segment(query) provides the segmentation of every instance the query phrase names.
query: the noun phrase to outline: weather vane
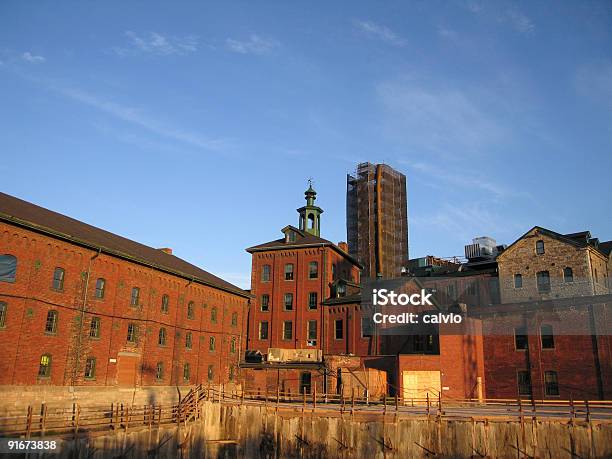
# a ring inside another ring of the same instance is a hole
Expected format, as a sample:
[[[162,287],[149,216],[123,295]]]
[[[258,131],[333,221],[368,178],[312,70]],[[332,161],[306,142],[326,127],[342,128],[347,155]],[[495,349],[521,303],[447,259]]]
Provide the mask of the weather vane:
[[[312,187],[313,181],[312,177],[309,177],[308,180],[309,187]]]

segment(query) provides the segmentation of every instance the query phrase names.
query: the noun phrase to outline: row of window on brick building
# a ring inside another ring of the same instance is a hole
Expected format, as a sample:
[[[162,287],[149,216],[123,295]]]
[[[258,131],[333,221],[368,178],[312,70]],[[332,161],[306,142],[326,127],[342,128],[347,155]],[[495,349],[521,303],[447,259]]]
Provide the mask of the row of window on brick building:
[[[552,370],[544,371],[545,387],[545,395],[550,396],[559,396],[559,391],[558,376],[556,371]],[[553,329],[552,325],[546,324],[540,325],[540,339],[541,349],[545,350],[547,349],[551,350],[555,348]],[[521,370],[517,372],[518,388],[519,395],[524,396],[530,396],[532,392],[530,371],[525,370]],[[527,351],[529,346],[529,338],[526,327],[518,327],[514,329],[515,349],[518,351]]]
[[[41,378],[47,378],[51,376],[52,362],[52,354],[43,354],[40,359],[38,375]],[[96,363],[97,361],[95,357],[87,357],[85,364],[84,375],[85,379],[92,380],[96,379]],[[156,367],[156,380],[163,381],[166,376],[164,362],[157,362]],[[186,383],[190,382],[191,378],[191,364],[186,361],[183,365],[183,381]],[[214,365],[208,365],[207,370],[207,379],[211,382],[214,378]],[[232,364],[229,368],[229,377],[230,381],[233,381],[235,376],[235,368]]]
[[[317,330],[318,320],[306,320],[307,342],[307,346],[316,346],[317,338]],[[373,323],[370,317],[362,317],[361,324],[361,338],[372,336]],[[343,319],[334,319],[334,339],[339,340],[344,339],[345,332],[344,321]],[[293,321],[287,320],[282,322],[282,340],[289,340],[293,339]],[[260,340],[265,340],[269,339],[269,321],[260,321],[259,323],[258,336]]]
[[[52,290],[63,291],[66,278],[65,269],[57,266],[54,270],[51,286]],[[106,291],[107,283],[104,278],[97,278],[95,285],[94,296],[98,299],[104,299]],[[15,282],[16,272],[16,258],[12,255],[1,255],[2,259],[9,259],[14,261],[14,268],[9,275],[5,276],[0,280],[6,282]],[[138,287],[132,287],[130,299],[130,305],[135,307],[140,305],[140,299],[141,289]],[[169,314],[170,302],[170,298],[168,294],[163,294],[161,300],[160,311],[165,314]],[[192,320],[195,319],[195,302],[190,301],[187,306],[187,318]],[[212,323],[217,323],[217,307],[211,307],[210,318]],[[232,326],[237,326],[237,313],[233,313],[232,318]]]
[[[294,280],[294,263],[286,263],[284,266],[284,279],[288,281]],[[309,262],[308,275],[308,279],[317,279],[319,274],[318,273],[318,262],[314,261]],[[267,264],[262,266],[261,277],[262,282],[271,282],[271,265]]]

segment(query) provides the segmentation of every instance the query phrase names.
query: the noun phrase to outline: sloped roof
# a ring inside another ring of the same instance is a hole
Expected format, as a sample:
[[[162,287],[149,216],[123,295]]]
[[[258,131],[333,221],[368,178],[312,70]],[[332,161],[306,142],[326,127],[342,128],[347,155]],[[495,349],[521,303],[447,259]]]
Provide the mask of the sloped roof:
[[[350,261],[355,265],[362,268],[362,265],[354,258],[331,241],[300,230],[294,226],[288,225],[281,230],[284,232],[289,229],[293,230],[297,236],[295,241],[288,242],[285,238],[275,240],[247,248],[246,251],[250,253],[271,250],[283,250],[295,248],[322,246],[330,247]]]
[[[510,251],[508,250],[530,233],[535,230],[542,234],[558,240],[576,246],[574,247],[583,248],[590,247],[608,256],[602,249],[600,244],[593,244],[592,241],[590,231],[585,231],[573,233],[563,234],[538,226],[535,226],[528,231],[507,247],[497,258],[501,258]]]
[[[612,251],[612,241],[610,241],[600,242],[599,247],[600,251],[609,256]]]
[[[0,220],[14,224],[64,240],[142,264],[233,293],[246,297],[252,296],[238,287],[182,259],[158,249],[147,246],[72,218],[0,192]]]

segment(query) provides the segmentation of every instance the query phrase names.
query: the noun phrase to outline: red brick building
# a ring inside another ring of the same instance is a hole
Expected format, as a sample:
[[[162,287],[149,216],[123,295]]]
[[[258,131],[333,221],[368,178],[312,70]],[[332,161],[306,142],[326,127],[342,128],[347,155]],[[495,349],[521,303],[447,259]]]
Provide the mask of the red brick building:
[[[171,249],[154,249],[0,192],[0,345],[3,351],[0,361],[0,384],[9,385],[53,384],[58,385],[110,385],[141,386],[228,382],[238,378],[238,361],[245,344],[246,314],[250,295],[237,287],[173,255]]]
[[[541,227],[534,227],[507,248],[499,246],[499,252],[490,256],[470,258],[467,264],[435,265],[427,262],[414,270],[416,275],[427,277],[426,284],[444,292],[458,292],[458,301],[467,305],[469,315],[481,319],[484,351],[486,396],[490,398],[581,399],[610,399],[612,379],[612,351],[610,311],[611,296],[609,283],[611,242],[601,243],[587,232],[564,235]],[[466,254],[473,249],[473,245],[466,247]]]
[[[245,383],[249,389],[263,391],[310,392],[315,385],[318,392],[345,393],[347,387],[354,388],[360,396],[366,391],[370,394],[397,393],[419,398],[427,393],[436,397],[441,390],[454,397],[476,397],[484,375],[481,336],[471,337],[446,335],[425,337],[403,336],[375,336],[371,324],[371,312],[363,310],[360,291],[360,264],[348,254],[345,243],[334,244],[320,237],[320,218],[322,210],[314,204],[316,193],[310,187],[306,192],[307,205],[299,209],[299,227],[288,226],[282,229],[283,238],[246,249],[252,256],[252,293],[255,297],[249,315],[247,351],[261,353],[261,362],[256,357],[243,363]],[[409,380],[412,387],[405,387]]]

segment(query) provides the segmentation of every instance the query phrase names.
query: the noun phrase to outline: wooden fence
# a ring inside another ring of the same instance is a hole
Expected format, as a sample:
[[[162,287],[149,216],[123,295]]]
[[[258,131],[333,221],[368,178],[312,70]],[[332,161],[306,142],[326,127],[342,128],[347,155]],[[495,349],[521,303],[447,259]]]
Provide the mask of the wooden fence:
[[[28,406],[27,413],[0,417],[0,436],[23,437],[60,436],[65,438],[76,437],[86,432],[127,430],[137,428],[156,428],[163,425],[187,423],[199,419],[202,412],[201,405],[204,401],[236,405],[246,404],[263,406],[267,408],[302,410],[320,414],[384,416],[389,413],[404,416],[450,418],[505,418],[516,420],[552,418],[572,422],[598,420],[604,422],[612,422],[612,401],[537,400],[487,399],[446,399],[441,396],[421,399],[405,399],[397,396],[376,398],[356,397],[354,390],[350,398],[340,394],[312,393],[268,392],[257,391],[249,392],[234,388],[230,389],[222,385],[217,387],[199,385],[191,389],[179,403],[171,405],[152,405],[136,406],[120,403],[104,407],[96,406],[82,406],[76,402],[71,408],[52,408],[44,404],[39,407]]]

